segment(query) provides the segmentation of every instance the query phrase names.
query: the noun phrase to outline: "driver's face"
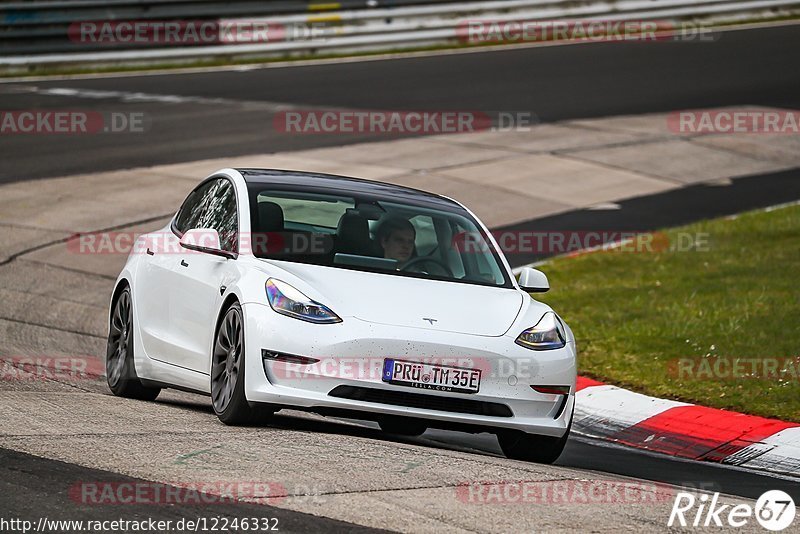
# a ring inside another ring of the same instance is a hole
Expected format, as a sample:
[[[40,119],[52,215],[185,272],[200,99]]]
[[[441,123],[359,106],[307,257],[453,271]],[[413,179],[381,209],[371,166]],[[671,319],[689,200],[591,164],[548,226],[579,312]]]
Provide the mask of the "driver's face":
[[[393,232],[387,237],[382,240],[381,244],[384,250],[384,257],[390,259],[395,259],[402,263],[408,261],[412,255],[415,242],[415,233],[411,230],[398,230]]]

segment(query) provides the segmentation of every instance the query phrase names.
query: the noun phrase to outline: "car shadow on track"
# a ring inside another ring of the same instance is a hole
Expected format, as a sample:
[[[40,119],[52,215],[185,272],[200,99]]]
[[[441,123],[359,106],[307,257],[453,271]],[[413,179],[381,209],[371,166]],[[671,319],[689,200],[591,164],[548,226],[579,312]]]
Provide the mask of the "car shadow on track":
[[[332,434],[423,446],[432,449],[440,449],[491,456],[503,456],[494,434],[486,433],[476,434],[430,429],[421,436],[411,437],[389,434],[380,429],[377,423],[370,421],[321,416],[311,412],[284,409],[271,416],[265,416],[250,424],[241,426],[244,428],[257,428]],[[171,391],[165,395],[163,392],[156,402],[192,412],[207,414],[209,418],[216,418],[207,396]]]
[[[605,476],[612,474],[676,485],[690,489],[756,498],[769,489],[781,489],[800,500],[800,482],[772,477],[756,472],[673,458],[655,453],[648,453],[620,446],[611,445],[572,435],[556,465]],[[244,428],[257,428],[330,434],[421,446],[433,450],[446,450],[497,458],[503,458],[495,436],[487,433],[474,434],[434,429],[430,429],[418,437],[406,437],[384,433],[375,422],[322,416],[311,413],[292,410],[283,410],[273,416]],[[207,414],[211,417],[215,417],[207,397],[180,395],[170,395],[158,401],[179,408]]]

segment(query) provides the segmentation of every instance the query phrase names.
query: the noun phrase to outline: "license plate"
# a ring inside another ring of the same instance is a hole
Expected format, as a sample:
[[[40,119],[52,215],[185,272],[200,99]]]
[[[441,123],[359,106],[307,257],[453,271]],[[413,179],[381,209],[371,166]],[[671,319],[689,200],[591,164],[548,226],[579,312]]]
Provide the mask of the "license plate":
[[[481,373],[480,369],[473,369],[439,365],[391,359],[385,359],[383,369],[382,380],[388,383],[422,389],[447,392],[474,393],[479,392]]]

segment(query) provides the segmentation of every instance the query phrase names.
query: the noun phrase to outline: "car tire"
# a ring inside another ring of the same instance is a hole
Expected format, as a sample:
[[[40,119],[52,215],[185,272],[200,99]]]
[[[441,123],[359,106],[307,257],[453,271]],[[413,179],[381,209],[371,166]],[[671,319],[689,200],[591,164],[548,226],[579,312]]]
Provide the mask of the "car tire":
[[[418,436],[423,434],[427,429],[427,425],[423,422],[418,420],[396,417],[385,418],[378,421],[379,425],[383,432],[390,434],[405,436]]]
[[[569,437],[572,421],[562,437],[553,437],[529,434],[524,432],[511,430],[499,432],[497,435],[500,446],[507,458],[545,464],[552,464],[559,458],[565,447]]]
[[[214,339],[211,367],[211,393],[213,409],[220,421],[227,425],[241,425],[255,423],[263,416],[267,415],[266,411],[250,406],[244,393],[245,375],[244,321],[241,307],[237,301],[228,307],[219,323]]]
[[[106,376],[108,385],[113,394],[121,397],[152,401],[159,395],[161,388],[145,387],[140,381],[136,372],[134,360],[133,325],[133,306],[130,288],[126,286],[114,301],[109,322],[109,331],[106,356]]]

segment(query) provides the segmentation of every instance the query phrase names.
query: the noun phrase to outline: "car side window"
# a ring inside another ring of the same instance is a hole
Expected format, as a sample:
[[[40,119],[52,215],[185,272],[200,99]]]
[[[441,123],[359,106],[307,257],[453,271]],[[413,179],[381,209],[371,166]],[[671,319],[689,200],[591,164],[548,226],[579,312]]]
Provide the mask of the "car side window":
[[[202,228],[209,228],[216,229],[219,234],[222,249],[231,252],[237,252],[238,225],[236,195],[232,184],[226,179],[213,179],[203,184],[194,190],[186,199],[175,220],[175,228],[180,235],[191,229]]]
[[[184,201],[175,220],[174,227],[180,236],[190,229],[202,227],[198,223],[200,222],[204,211],[203,207],[207,202],[207,197],[212,193],[217,181],[216,179],[202,184],[191,192]]]
[[[216,184],[211,195],[209,195],[202,220],[202,227],[216,229],[219,235],[222,249],[231,252],[237,252],[237,236],[238,230],[237,207],[235,191],[230,181],[225,179],[215,180]]]

